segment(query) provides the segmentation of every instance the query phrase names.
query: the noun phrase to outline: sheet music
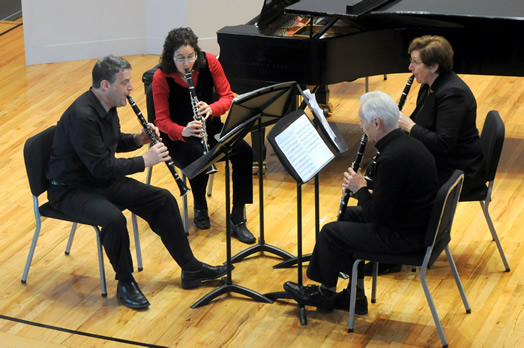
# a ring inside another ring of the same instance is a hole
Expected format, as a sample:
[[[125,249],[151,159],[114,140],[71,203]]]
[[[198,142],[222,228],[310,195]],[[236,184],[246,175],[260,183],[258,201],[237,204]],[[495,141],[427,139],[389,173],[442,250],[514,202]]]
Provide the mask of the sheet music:
[[[334,155],[322,139],[307,116],[304,114],[274,138],[277,144],[304,183],[308,181],[322,169],[327,164],[334,158]]]
[[[336,136],[326,119],[323,111],[318,104],[316,100],[315,95],[310,92],[309,89],[305,89],[302,94],[306,99],[307,97],[308,105],[314,115],[320,122],[322,126],[326,131],[338,149],[338,145],[336,141]]]

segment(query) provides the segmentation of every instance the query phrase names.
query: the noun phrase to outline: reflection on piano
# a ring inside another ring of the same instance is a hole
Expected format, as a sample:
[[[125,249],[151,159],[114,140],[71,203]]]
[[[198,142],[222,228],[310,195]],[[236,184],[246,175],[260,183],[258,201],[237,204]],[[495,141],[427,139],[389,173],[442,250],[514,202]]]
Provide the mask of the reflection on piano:
[[[409,61],[407,51],[409,44],[413,38],[426,34],[442,35],[449,40],[455,50],[454,69],[457,73],[491,75],[524,76],[524,1],[517,0],[326,0],[265,0],[261,13],[245,25],[227,26],[218,31],[217,37],[220,48],[220,59],[234,92],[243,93],[264,86],[287,81],[296,81],[303,86],[323,86],[368,76],[404,72],[408,72]],[[350,4],[356,4],[353,9],[347,9]]]

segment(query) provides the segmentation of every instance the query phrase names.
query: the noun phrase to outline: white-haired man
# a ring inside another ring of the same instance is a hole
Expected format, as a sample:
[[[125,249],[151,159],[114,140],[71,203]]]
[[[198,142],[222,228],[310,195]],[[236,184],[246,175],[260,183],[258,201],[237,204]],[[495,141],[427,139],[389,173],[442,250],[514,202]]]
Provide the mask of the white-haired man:
[[[376,91],[362,95],[358,114],[363,131],[379,152],[373,172],[373,190],[369,190],[367,182],[360,172],[356,172],[350,167],[344,174],[343,188],[350,190],[358,201],[358,205],[349,207],[340,221],[330,222],[323,227],[316,243],[307,272],[309,278],[321,283],[320,287],[316,285],[304,286],[290,282],[284,284],[285,291],[300,304],[315,306],[322,310],[331,310],[335,308],[348,310],[349,304],[348,288],[337,294],[336,289],[339,272],[342,271],[349,274],[354,260],[351,255],[352,249],[397,253],[402,253],[424,249],[424,236],[434,198],[437,191],[437,176],[434,158],[421,142],[411,137],[399,128],[399,113],[398,106],[388,94]],[[367,314],[367,299],[365,295],[363,281],[364,274],[363,263],[360,262],[357,283],[356,314]]]

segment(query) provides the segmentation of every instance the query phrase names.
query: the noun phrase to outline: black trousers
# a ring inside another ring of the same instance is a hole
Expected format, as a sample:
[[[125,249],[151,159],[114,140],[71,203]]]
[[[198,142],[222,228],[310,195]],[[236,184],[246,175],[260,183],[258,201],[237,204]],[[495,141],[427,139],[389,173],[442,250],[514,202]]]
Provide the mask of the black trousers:
[[[142,183],[132,178],[123,177],[103,186],[82,186],[73,188],[66,186],[50,186],[48,190],[49,203],[55,208],[74,218],[79,218],[90,223],[101,227],[101,241],[112,266],[116,274],[114,279],[126,281],[132,279],[133,265],[130,249],[130,242],[126,219],[121,209],[128,209],[148,222],[152,230],[159,235],[165,247],[181,268],[195,259],[184,231],[180,214],[176,200],[169,191]]]
[[[336,221],[324,225],[319,235],[311,257],[307,272],[308,277],[329,287],[336,287],[339,271],[350,275],[355,260],[352,256],[353,250],[376,252],[402,253],[421,249],[420,240],[409,239],[383,226],[368,221],[361,207],[347,207],[343,221]],[[358,273],[360,278],[364,276],[363,263],[360,263]],[[425,231],[421,231],[422,237]]]
[[[233,204],[248,204],[253,202],[253,177],[252,173],[253,151],[249,144],[245,141],[241,139],[233,148],[229,155],[229,157],[232,167],[232,180]],[[200,138],[193,137],[185,138],[186,142],[182,141],[178,141],[174,142],[164,137],[163,142],[168,148],[171,156],[176,166],[180,168],[184,168],[199,158],[203,155],[203,148]],[[206,192],[209,175],[203,172],[190,180],[191,188],[195,204],[195,209],[207,209]],[[209,149],[213,148],[218,143],[211,134],[208,140]]]

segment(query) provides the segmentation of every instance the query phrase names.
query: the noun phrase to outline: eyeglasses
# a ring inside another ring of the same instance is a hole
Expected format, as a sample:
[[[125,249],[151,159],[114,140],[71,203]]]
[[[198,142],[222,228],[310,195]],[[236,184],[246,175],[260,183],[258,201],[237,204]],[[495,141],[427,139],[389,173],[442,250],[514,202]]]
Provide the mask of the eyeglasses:
[[[409,57],[411,58],[409,59],[411,64],[416,65],[423,63],[421,62],[417,62],[416,59],[415,61],[413,57]]]
[[[196,55],[192,57],[182,58],[178,57],[174,57],[174,61],[177,63],[181,64],[191,62],[195,62],[197,59],[197,55],[195,54]]]

